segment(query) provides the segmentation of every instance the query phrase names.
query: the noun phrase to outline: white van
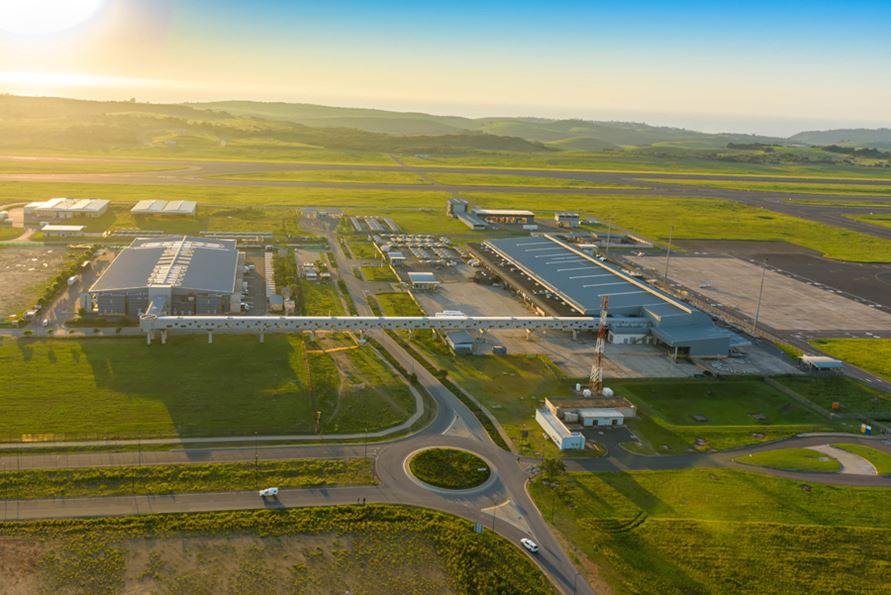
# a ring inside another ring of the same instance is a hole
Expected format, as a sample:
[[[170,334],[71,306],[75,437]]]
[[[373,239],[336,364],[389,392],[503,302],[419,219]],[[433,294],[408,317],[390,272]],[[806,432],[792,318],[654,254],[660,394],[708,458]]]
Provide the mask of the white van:
[[[269,487],[259,491],[259,496],[263,498],[270,497],[277,497],[279,492],[279,487]]]

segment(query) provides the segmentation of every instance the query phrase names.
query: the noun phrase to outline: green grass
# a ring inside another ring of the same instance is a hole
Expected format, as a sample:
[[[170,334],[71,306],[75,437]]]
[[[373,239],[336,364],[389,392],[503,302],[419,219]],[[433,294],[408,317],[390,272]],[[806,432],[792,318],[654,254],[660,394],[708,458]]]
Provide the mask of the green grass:
[[[347,244],[353,257],[357,259],[376,259],[381,256],[370,242],[350,241]]]
[[[866,195],[891,196],[891,185],[853,184],[834,183],[830,184],[749,180],[708,180],[686,179],[642,179],[638,181],[645,182],[690,186],[702,186],[706,187],[737,190],[800,194],[851,195]]]
[[[765,440],[790,436],[801,432],[835,429],[839,428],[758,378],[746,377],[719,379],[610,380],[610,386],[638,406],[638,417],[628,421],[629,425],[642,440],[644,452],[680,453],[695,447],[699,450],[732,448]],[[693,415],[707,417],[707,422],[694,422]],[[759,421],[752,414],[766,415],[766,421]]]
[[[422,451],[414,455],[409,463],[411,473],[420,480],[428,484],[445,489],[460,490],[473,488],[483,484],[490,477],[491,471],[486,462],[474,454],[461,450],[449,448],[430,448]]]
[[[741,456],[733,460],[748,465],[760,466],[783,470],[806,472],[839,472],[843,466],[835,459],[828,455],[817,451],[804,448],[786,448],[774,450],[764,451]]]
[[[595,188],[626,189],[631,190],[644,188],[637,186],[602,182],[587,180],[555,177],[501,174],[449,173],[434,172],[428,176],[436,182],[447,185],[470,186],[538,187],[569,188]]]
[[[0,225],[0,241],[9,240],[14,239],[23,234],[25,230],[21,228],[14,228],[10,226]]]
[[[794,391],[830,412],[834,403],[838,402],[841,406],[840,413],[870,413],[885,412],[891,415],[891,395],[885,392],[845,376],[832,376],[828,377],[814,376],[785,376],[774,378],[774,380]]]
[[[674,198],[650,196],[563,196],[501,193],[497,194],[469,193],[465,196],[480,206],[495,208],[509,206],[584,211],[611,215],[616,225],[633,231],[651,239],[666,240],[672,226],[674,239],[766,240],[785,241],[815,250],[829,258],[869,262],[891,262],[891,241],[868,235],[726,200],[702,198]]]
[[[400,184],[429,184],[416,174],[411,172],[398,170],[390,171],[308,170],[278,170],[249,173],[245,173],[216,176],[223,179],[240,180],[281,181],[308,182]]]
[[[22,578],[34,579],[53,592],[104,593],[143,591],[185,593],[258,592],[359,592],[420,594],[433,592],[542,594],[555,592],[548,580],[517,546],[491,531],[475,534],[472,521],[430,510],[397,505],[352,505],[227,512],[157,515],[3,523],[0,532],[5,546],[28,540],[40,545],[11,562]]]
[[[384,282],[394,282],[398,280],[389,267],[375,266],[361,266],[360,270],[362,277],[365,281]]]
[[[879,207],[888,206],[888,202],[881,198],[857,200],[853,199],[830,199],[823,198],[819,199],[794,199],[790,202],[797,204],[823,206],[860,207]]]
[[[101,338],[77,340],[4,339],[0,345],[0,377],[16,381],[0,383],[0,438],[6,441],[161,436],[220,436],[262,434],[314,434],[316,412],[320,412],[321,433],[347,433],[380,430],[406,420],[414,410],[414,400],[404,383],[365,347],[333,354],[307,348],[300,336],[268,335],[262,345],[255,336],[216,335],[211,346],[203,336],[172,336],[165,346],[156,341],[150,348],[141,338]]]
[[[346,315],[346,311],[333,282],[327,281],[312,282],[301,278],[298,283],[305,316],[341,316]]]
[[[891,510],[885,505],[891,490],[817,485],[802,487],[802,483],[733,469],[698,469],[617,473],[573,473],[561,480],[557,489],[534,481],[529,491],[543,514],[576,549],[599,567],[599,575],[618,593],[753,593],[882,592],[887,586],[887,560],[891,558]]]
[[[304,459],[300,460],[251,463],[174,464],[65,469],[10,471],[0,472],[0,496],[10,499],[104,496],[135,494],[165,494],[187,492],[213,492],[251,490],[272,486],[283,488],[302,488],[328,486],[370,485],[375,483],[371,461],[367,459]]]
[[[403,292],[387,292],[374,294],[375,298],[379,304],[384,315],[389,316],[425,316],[424,312],[412,298],[410,294]]]
[[[812,345],[834,357],[861,368],[869,372],[880,376],[886,380],[891,381],[891,339],[859,339],[855,338],[845,339],[818,339],[811,341]]]
[[[882,213],[878,214],[846,215],[844,216],[850,219],[884,227],[891,227],[891,213]]]
[[[891,475],[891,455],[877,449],[862,445],[856,444],[836,443],[831,446],[853,453],[860,456],[871,462],[880,475]]]

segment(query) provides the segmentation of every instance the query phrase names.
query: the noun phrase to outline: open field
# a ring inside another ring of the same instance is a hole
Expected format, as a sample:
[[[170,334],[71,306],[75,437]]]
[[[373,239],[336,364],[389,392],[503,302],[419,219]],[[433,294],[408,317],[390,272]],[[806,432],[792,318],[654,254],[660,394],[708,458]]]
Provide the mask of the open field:
[[[678,471],[572,474],[561,479],[558,490],[536,481],[529,489],[539,507],[568,541],[599,568],[599,574],[616,592],[649,593],[882,592],[887,585],[887,560],[891,558],[891,512],[883,503],[891,495],[887,489],[810,485],[804,490],[800,482],[726,469],[695,469]]]
[[[722,379],[634,379],[609,381],[609,386],[638,406],[638,416],[627,423],[643,441],[642,452],[680,453],[695,448],[699,450],[731,448],[792,435],[802,432],[841,429],[758,378],[742,376]],[[640,446],[628,445],[636,450],[642,450]]]
[[[891,329],[891,315],[823,288],[812,285],[769,269],[765,275],[759,322],[777,330],[806,330],[813,331],[846,329],[879,331]],[[738,258],[690,256],[680,256],[671,260],[669,278],[716,302],[734,309],[744,317],[753,318],[758,302],[762,272],[761,267]],[[664,257],[632,257],[628,259],[641,266],[655,270],[664,270]]]
[[[891,455],[879,450],[864,445],[854,444],[836,443],[831,446],[841,449],[863,457],[872,464],[880,475],[891,475]]]
[[[472,523],[444,513],[399,506],[373,505],[283,509],[243,512],[181,514],[4,524],[0,532],[0,563],[7,592],[24,594],[42,591],[89,593],[144,592],[201,593],[237,593],[258,592],[406,594],[507,592],[521,594],[553,593],[552,587],[533,563],[514,545],[493,533],[474,534]]]
[[[300,291],[300,302],[304,316],[339,316],[346,315],[346,311],[333,282],[327,281],[314,282],[301,278],[298,283]]]
[[[18,380],[0,384],[0,438],[9,441],[28,440],[161,436],[214,436],[262,434],[311,434],[315,432],[315,412],[320,412],[319,429],[324,434],[372,431],[398,424],[411,416],[415,403],[407,387],[366,347],[330,353],[308,344],[300,336],[270,335],[262,345],[255,336],[220,335],[209,346],[203,336],[173,336],[167,345],[146,346],[144,340],[123,338],[72,340],[4,340],[0,346],[0,376]]]
[[[376,259],[380,257],[378,253],[370,242],[350,241],[347,244],[353,257],[357,259]]]
[[[185,169],[185,166],[181,166],[172,161],[169,165],[161,164],[156,165],[136,163],[95,162],[57,160],[53,161],[40,161],[23,158],[21,159],[0,159],[0,174],[39,173],[57,174],[68,173],[104,173],[145,172],[179,170]]]
[[[871,413],[884,412],[886,416],[891,416],[891,395],[868,385],[844,376],[821,377],[806,375],[776,377],[775,381],[803,396],[818,405],[829,411],[836,402],[840,404],[842,413]]]
[[[817,339],[811,342],[814,346],[830,355],[862,368],[891,382],[891,339],[851,339],[839,338],[837,339]]]
[[[749,240],[773,240],[789,242],[818,251],[830,258],[868,262],[891,262],[891,241],[722,199],[661,197],[653,196],[596,196],[568,195],[564,196],[500,193],[467,193],[465,197],[477,204],[491,208],[541,208],[545,206],[558,210],[580,211],[593,214],[599,218],[612,218],[616,225],[633,231],[651,239],[666,240],[673,226],[673,240],[692,239]]]
[[[41,248],[9,247],[0,247],[0,322],[12,315],[19,315],[35,304],[36,300],[42,296],[47,283],[57,275],[65,262],[68,251],[65,247]],[[17,236],[22,230],[16,230]]]
[[[360,171],[338,170],[277,170],[274,171],[224,175],[219,177],[224,179],[241,180],[252,180],[314,182],[361,183],[402,184],[424,184],[429,183],[415,173],[404,171]]]
[[[807,199],[791,199],[793,203],[798,204],[820,206],[858,207],[885,207],[889,206],[888,200],[883,198],[877,197],[878,198],[863,199],[859,200],[855,199],[835,199],[831,198]]]
[[[359,268],[362,277],[365,281],[384,282],[394,282],[398,280],[389,267],[379,266],[363,266]]]
[[[6,225],[0,225],[0,241],[2,241],[14,239],[21,235],[25,231],[21,228],[16,228]]]
[[[891,227],[891,213],[882,213],[878,214],[870,214],[844,215],[851,219],[875,225],[878,225],[886,227]]]
[[[726,189],[783,193],[798,194],[853,195],[871,195],[891,197],[891,185],[853,184],[834,183],[830,184],[762,181],[758,180],[715,180],[675,179],[669,180],[661,179],[640,179],[641,182],[647,182],[691,186],[701,186]]]
[[[839,472],[842,468],[841,463],[828,455],[814,450],[803,448],[785,448],[754,453],[737,457],[735,461],[748,465],[767,467],[776,469],[803,472]]]
[[[457,490],[468,489],[481,485],[489,478],[491,471],[488,465],[479,457],[469,452],[450,448],[430,448],[422,451],[414,455],[409,463],[411,472],[416,478],[428,484],[441,488]]]
[[[436,182],[445,185],[468,186],[542,187],[565,188],[607,188],[628,190],[645,189],[645,187],[577,179],[557,178],[553,177],[503,174],[444,173],[434,172],[428,176]]]
[[[0,495],[7,499],[19,499],[126,495],[131,494],[167,494],[187,492],[212,492],[253,490],[268,486],[284,488],[303,488],[327,486],[370,485],[375,483],[371,459],[327,459],[323,460],[301,459],[302,460],[249,463],[228,463],[99,467],[71,469],[33,470],[0,472]]]

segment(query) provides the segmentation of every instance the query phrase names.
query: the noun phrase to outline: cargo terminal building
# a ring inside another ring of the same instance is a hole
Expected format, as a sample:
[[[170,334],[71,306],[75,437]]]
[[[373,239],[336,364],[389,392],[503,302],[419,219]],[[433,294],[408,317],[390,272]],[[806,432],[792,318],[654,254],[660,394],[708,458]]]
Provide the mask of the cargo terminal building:
[[[135,238],[129,247],[123,249],[89,290],[98,315],[138,317],[150,310],[159,315],[206,315],[238,313],[240,309],[244,264],[244,253],[237,250],[235,241],[184,236],[167,237]]]
[[[475,251],[480,260],[493,268],[502,270],[506,281],[522,292],[529,288],[517,287],[520,281],[529,281],[532,291],[544,293],[566,314],[598,316],[602,296],[609,295],[609,321],[610,341],[615,343],[654,342],[664,344],[674,356],[713,357],[727,357],[732,347],[748,345],[744,339],[714,324],[710,316],[662,292],[608,264],[588,255],[554,236],[544,234],[540,236],[489,240]]]

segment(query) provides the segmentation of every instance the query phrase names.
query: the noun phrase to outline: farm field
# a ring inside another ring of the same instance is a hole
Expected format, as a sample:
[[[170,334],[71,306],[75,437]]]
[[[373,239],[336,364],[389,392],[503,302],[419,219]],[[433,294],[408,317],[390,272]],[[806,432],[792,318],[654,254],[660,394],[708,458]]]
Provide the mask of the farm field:
[[[41,248],[31,247],[5,246],[0,248],[0,321],[6,320],[9,316],[21,314],[34,305],[35,301],[42,296],[47,283],[57,275],[65,263],[68,250],[64,247]],[[21,233],[21,229],[15,230],[17,235]]]
[[[69,469],[27,470],[12,472],[0,472],[0,493],[4,498],[15,499],[128,495],[133,494],[167,494],[189,492],[212,492],[254,490],[264,486],[276,486],[282,488],[303,488],[329,486],[371,485],[375,483],[371,461],[367,459],[327,459],[323,460],[301,459],[301,460],[248,463],[230,463],[124,466]],[[33,489],[35,485],[42,486],[38,492]]]
[[[390,184],[429,184],[415,173],[404,171],[370,171],[328,170],[279,170],[250,173],[222,175],[217,177],[222,179],[309,182],[365,183]]]
[[[854,195],[871,195],[882,196],[891,198],[891,185],[855,184],[832,183],[832,184],[788,182],[779,182],[755,180],[708,180],[686,179],[640,179],[641,182],[648,182],[689,186],[700,186],[725,189],[797,194]]]
[[[555,488],[537,481],[530,485],[530,493],[545,516],[574,547],[598,567],[597,578],[607,581],[614,592],[640,593],[807,592],[879,592],[886,588],[887,561],[891,556],[891,513],[883,503],[891,496],[889,489],[841,487],[809,484],[805,490],[800,482],[729,469],[691,469],[687,470],[617,473],[574,473],[562,477]]]
[[[829,421],[806,408],[759,378],[745,377],[735,377],[718,380],[708,379],[613,380],[609,382],[612,388],[638,406],[638,417],[628,421],[628,425],[643,441],[642,445],[626,444],[629,448],[647,453],[681,453],[693,448],[700,450],[731,448],[810,431],[847,429],[853,431],[855,427]]]
[[[871,447],[858,444],[852,444],[838,443],[831,446],[853,453],[860,456],[872,463],[879,475],[891,475],[891,455]]]
[[[767,467],[775,469],[803,472],[824,472],[829,473],[841,471],[842,467],[841,463],[833,457],[817,451],[804,448],[786,448],[755,453],[737,457],[735,461],[748,465]]]
[[[815,339],[811,344],[832,356],[864,369],[891,382],[891,339]]]
[[[140,338],[65,340],[4,339],[0,347],[0,376],[19,380],[0,385],[0,437],[3,441],[158,436],[220,436],[262,434],[315,434],[315,411],[321,411],[318,430],[327,434],[372,431],[396,425],[409,417],[414,410],[414,399],[406,386],[366,347],[329,353],[298,336],[270,334],[262,345],[253,336],[220,335],[211,346],[203,336],[173,336],[166,345],[147,346]]]
[[[494,533],[476,534],[470,521],[431,510],[392,505],[367,505],[213,513],[180,514],[3,524],[0,534],[0,549],[6,584],[20,585],[20,592],[52,591],[85,593],[142,592],[203,593],[258,592],[406,594],[508,592],[520,595],[552,593],[553,589],[542,573],[517,547]]]

